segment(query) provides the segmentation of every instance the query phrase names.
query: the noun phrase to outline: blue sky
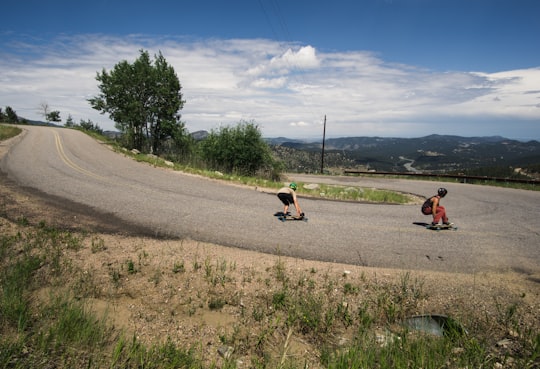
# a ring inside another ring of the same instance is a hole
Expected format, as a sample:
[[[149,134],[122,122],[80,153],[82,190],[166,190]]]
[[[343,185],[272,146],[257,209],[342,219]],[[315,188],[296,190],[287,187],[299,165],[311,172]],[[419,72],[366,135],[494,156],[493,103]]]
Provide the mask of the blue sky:
[[[322,136],[323,119],[327,116],[327,137],[356,136],[415,137],[436,133],[469,136],[502,136],[521,139],[540,139],[540,0],[365,0],[337,1],[253,0],[115,1],[111,0],[81,1],[19,1],[3,2],[0,26],[0,107],[10,106],[22,117],[41,120],[39,105],[46,103],[54,110],[59,110],[64,121],[70,114],[75,121],[90,119],[104,129],[114,129],[114,123],[90,107],[86,100],[98,93],[96,73],[104,68],[109,71],[121,60],[135,61],[141,48],[153,55],[161,51],[180,79],[185,101],[182,118],[190,132],[234,124],[241,120],[254,121],[261,127],[264,136],[318,139]]]

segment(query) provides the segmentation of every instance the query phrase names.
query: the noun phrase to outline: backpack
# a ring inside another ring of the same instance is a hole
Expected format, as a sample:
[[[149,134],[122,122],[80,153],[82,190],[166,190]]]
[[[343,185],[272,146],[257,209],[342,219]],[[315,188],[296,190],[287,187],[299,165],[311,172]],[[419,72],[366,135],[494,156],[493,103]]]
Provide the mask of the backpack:
[[[431,199],[433,197],[431,197],[427,199],[426,199],[421,208],[421,210],[422,214],[426,215],[430,215],[432,212],[432,203]]]

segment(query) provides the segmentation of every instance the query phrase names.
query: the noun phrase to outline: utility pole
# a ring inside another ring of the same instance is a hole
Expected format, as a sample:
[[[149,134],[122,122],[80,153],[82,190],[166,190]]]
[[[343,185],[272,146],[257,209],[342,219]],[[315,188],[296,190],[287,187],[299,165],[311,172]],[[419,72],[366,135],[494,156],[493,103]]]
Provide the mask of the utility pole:
[[[320,169],[321,174],[324,174],[323,170],[324,166],[324,159],[325,141],[326,122],[326,114],[324,117],[323,136],[322,144],[321,163],[321,171]]]

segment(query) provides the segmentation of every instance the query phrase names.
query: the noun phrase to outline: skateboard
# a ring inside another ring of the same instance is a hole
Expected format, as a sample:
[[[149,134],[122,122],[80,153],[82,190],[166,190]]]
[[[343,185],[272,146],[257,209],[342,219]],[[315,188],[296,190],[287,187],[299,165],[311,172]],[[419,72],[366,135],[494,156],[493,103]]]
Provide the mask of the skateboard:
[[[277,219],[278,219],[283,222],[288,221],[303,221],[307,222],[308,220],[308,218],[304,216],[294,216],[289,213],[286,214],[282,212],[278,212],[273,215],[277,217]]]
[[[440,230],[455,230],[459,229],[454,225],[450,225],[438,224],[434,226],[430,224],[427,224],[426,227],[427,229],[439,231]]]

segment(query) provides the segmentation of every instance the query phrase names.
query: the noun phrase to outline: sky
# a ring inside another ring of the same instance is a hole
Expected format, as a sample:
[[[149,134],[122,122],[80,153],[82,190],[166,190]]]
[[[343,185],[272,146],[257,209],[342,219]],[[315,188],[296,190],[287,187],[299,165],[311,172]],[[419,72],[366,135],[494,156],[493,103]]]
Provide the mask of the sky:
[[[105,130],[116,130],[110,118],[91,108],[87,100],[99,94],[97,72],[109,72],[121,61],[135,62],[143,49],[153,57],[160,52],[174,69],[181,83],[184,106],[180,113],[188,131],[210,130],[244,121],[257,123],[263,136],[321,140],[326,117],[326,137],[378,136],[383,137],[420,137],[432,134],[468,136],[500,136],[523,140],[540,140],[540,1],[536,0],[225,0],[96,0],[92,1],[34,0],[2,1],[0,28],[0,108],[12,107],[19,117],[42,121],[42,104],[59,111],[63,124],[69,115],[76,122],[90,120]]]

